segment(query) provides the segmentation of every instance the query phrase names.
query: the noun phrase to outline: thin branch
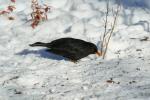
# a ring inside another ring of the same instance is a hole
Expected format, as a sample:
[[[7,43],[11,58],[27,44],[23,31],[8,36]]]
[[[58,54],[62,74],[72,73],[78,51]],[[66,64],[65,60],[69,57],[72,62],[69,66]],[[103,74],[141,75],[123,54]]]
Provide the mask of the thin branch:
[[[116,14],[114,11],[113,15],[114,13],[114,19],[113,23],[111,27],[111,30],[109,35],[108,40],[106,43],[106,47],[104,52],[103,55],[103,59],[104,59],[107,51],[109,42],[111,37],[116,25],[117,20],[119,13],[120,9],[120,5],[118,5],[117,8]]]
[[[106,3],[107,3],[106,6],[107,7],[105,19],[104,22],[105,20],[104,28],[105,28],[102,40],[101,48],[101,52],[103,52],[103,48],[105,43],[104,41],[106,36],[107,31],[108,21],[109,9],[109,0],[107,0]]]

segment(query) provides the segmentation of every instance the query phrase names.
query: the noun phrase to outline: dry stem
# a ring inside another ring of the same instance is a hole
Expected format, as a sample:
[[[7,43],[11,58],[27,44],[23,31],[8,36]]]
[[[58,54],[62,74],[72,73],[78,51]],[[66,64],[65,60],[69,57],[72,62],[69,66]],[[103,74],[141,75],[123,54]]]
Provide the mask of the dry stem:
[[[109,43],[112,35],[116,26],[117,20],[119,13],[120,9],[120,5],[118,3],[116,10],[116,11],[115,13],[113,9],[112,8],[112,12],[114,16],[113,15],[114,18],[113,23],[111,25],[111,29],[109,30],[107,29],[108,25],[108,21],[109,7],[109,0],[106,1],[107,5],[106,18],[105,16],[106,20],[105,18],[105,24],[104,28],[105,28],[102,41],[101,50],[103,58],[104,59],[107,52],[108,46]]]

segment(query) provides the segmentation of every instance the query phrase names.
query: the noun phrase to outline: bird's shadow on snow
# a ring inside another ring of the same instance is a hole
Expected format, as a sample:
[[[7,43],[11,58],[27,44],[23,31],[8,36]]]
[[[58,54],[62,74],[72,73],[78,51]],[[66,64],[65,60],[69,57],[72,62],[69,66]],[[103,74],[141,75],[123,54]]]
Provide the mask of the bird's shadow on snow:
[[[64,57],[51,53],[47,51],[47,49],[33,50],[24,49],[24,50],[18,53],[16,53],[16,55],[20,55],[20,56],[24,55],[35,54],[33,55],[38,55],[43,58],[51,59],[56,60],[66,60]]]

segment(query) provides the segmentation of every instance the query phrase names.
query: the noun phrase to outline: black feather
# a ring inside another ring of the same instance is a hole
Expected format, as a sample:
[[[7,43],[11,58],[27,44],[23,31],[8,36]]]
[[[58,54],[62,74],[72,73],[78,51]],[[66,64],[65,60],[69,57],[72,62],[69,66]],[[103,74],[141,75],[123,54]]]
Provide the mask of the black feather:
[[[36,42],[36,43],[29,45],[33,47],[36,46],[40,46],[47,47],[49,52],[51,52],[58,55],[65,57],[73,61],[76,61],[80,59],[89,55],[89,54],[93,54],[97,52],[98,51],[96,45],[92,43],[84,41],[84,40],[77,39],[71,38],[62,38],[55,40],[49,43]]]

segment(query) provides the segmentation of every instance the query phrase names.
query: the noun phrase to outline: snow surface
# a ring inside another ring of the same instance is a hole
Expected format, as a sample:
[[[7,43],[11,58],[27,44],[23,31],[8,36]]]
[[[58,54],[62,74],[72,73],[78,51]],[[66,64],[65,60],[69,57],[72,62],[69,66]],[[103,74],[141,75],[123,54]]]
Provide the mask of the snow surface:
[[[30,16],[31,10],[30,5],[31,5],[30,1],[24,0],[16,0],[16,10],[9,15],[0,16],[0,100],[150,100],[150,52],[149,54],[150,46],[150,40],[144,41],[140,41],[146,37],[150,38],[150,13],[149,9],[150,5],[150,0],[123,0],[122,5],[123,5],[119,16],[118,24],[112,37],[109,46],[107,56],[105,60],[95,55],[91,55],[83,59],[77,63],[70,62],[59,56],[46,52],[44,48],[32,48],[28,45],[37,41],[48,42],[63,37],[72,37],[81,39],[92,42],[99,45],[100,41],[100,37],[104,31],[104,21],[106,8],[105,5],[105,0],[41,0],[54,8],[52,10],[48,15],[49,20],[41,23],[34,29],[31,28]],[[9,4],[9,0],[0,0],[0,9],[4,9]],[[15,20],[8,20],[7,16],[11,16],[15,17]],[[112,20],[112,15],[109,15],[109,19]],[[111,6],[116,6],[113,2]]]

